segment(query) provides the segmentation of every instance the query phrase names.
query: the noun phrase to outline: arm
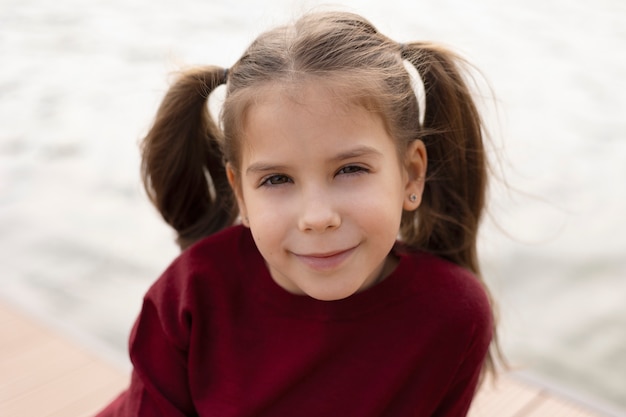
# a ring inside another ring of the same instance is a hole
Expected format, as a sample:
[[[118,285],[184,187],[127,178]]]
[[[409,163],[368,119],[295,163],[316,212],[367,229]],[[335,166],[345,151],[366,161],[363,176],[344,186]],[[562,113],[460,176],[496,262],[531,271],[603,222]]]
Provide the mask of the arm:
[[[480,324],[474,328],[473,337],[456,373],[450,384],[448,389],[432,417],[465,417],[467,414],[481,378],[481,374],[492,336],[492,323],[490,311],[480,320]]]
[[[187,344],[180,341],[188,340],[188,325],[184,325],[185,315],[176,313],[166,316],[167,310],[153,290],[146,296],[142,310],[130,336],[130,355],[133,366],[132,378],[129,388],[97,415],[97,417],[123,417],[156,416],[179,417],[196,415],[190,393],[187,374]]]

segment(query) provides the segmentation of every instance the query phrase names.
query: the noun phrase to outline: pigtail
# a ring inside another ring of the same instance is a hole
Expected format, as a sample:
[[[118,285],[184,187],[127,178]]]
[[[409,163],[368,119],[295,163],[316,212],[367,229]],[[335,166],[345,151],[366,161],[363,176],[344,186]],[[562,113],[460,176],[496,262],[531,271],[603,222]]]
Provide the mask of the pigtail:
[[[476,244],[478,229],[484,207],[487,181],[487,169],[484,155],[482,123],[471,93],[457,66],[457,58],[449,51],[429,43],[415,43],[404,46],[402,56],[414,65],[423,81],[425,93],[425,103],[422,139],[426,146],[428,157],[428,169],[422,203],[418,212],[418,220],[406,222],[403,233],[408,241],[423,249],[448,259],[479,274]]]
[[[413,43],[402,47],[402,57],[414,65],[423,81],[425,93],[425,103],[422,139],[427,149],[428,165],[424,191],[418,213],[405,213],[401,232],[407,241],[414,246],[447,259],[470,270],[481,280],[481,276],[477,252],[477,235],[485,204],[487,184],[487,161],[485,156],[483,140],[483,124],[470,90],[457,65],[464,63],[461,59],[445,49],[429,43]],[[484,368],[495,375],[496,360],[506,368],[507,364],[498,341],[496,326],[497,320],[497,309],[489,291],[485,286],[494,312],[493,343]]]
[[[200,239],[233,224],[236,214],[233,194],[227,180],[221,146],[222,134],[209,113],[207,103],[208,97],[215,88],[226,82],[227,71],[219,67],[207,66],[183,73],[169,90],[161,104],[152,127],[142,143],[142,179],[148,195],[166,222],[177,231],[177,244],[183,249]]]

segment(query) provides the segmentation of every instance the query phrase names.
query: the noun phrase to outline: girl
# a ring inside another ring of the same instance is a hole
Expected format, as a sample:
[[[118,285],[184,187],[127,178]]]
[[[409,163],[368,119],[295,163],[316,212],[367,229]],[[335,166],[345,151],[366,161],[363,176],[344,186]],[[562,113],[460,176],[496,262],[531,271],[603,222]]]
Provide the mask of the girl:
[[[167,93],[143,146],[143,177],[147,191],[166,221],[177,231],[182,253],[149,290],[130,338],[130,356],[134,367],[130,387],[98,415],[106,416],[466,416],[483,368],[493,363],[488,350],[494,332],[490,299],[480,279],[475,241],[485,199],[486,165],[479,115],[453,54],[430,43],[399,44],[381,34],[367,20],[350,13],[317,13],[304,16],[294,24],[261,34],[232,68],[205,67],[184,73]],[[207,112],[207,97],[222,83],[228,87],[218,126]],[[418,71],[425,88],[425,107],[420,109],[407,65]]]

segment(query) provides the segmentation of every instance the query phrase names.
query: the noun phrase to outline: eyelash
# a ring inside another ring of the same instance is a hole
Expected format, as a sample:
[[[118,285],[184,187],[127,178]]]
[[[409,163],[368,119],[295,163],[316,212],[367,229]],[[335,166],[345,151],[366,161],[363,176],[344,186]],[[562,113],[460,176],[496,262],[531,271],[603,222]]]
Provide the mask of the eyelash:
[[[287,176],[282,174],[273,174],[262,179],[260,186],[278,186],[286,184],[290,182],[294,182]],[[283,182],[277,182],[279,183],[271,182],[276,180],[278,179],[282,181]]]
[[[260,183],[260,187],[272,187],[281,186],[293,182],[293,180],[286,175],[280,174],[273,174],[263,178]],[[346,175],[350,176],[359,175],[371,172],[367,168],[357,165],[347,165],[338,170],[335,176],[340,175]]]
[[[368,173],[369,171],[368,169],[362,166],[358,165],[349,165],[342,167],[337,173],[337,174],[350,175],[359,175],[364,173]],[[348,170],[352,171],[350,172],[344,172]]]

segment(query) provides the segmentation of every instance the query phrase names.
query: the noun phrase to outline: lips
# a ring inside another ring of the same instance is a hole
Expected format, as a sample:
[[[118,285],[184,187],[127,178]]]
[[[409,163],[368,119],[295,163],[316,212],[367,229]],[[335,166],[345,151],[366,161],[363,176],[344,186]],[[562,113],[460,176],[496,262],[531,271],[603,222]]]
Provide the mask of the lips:
[[[343,250],[324,253],[304,254],[294,254],[298,259],[309,268],[319,271],[329,271],[338,267],[348,258],[352,255],[356,248],[356,247]]]

